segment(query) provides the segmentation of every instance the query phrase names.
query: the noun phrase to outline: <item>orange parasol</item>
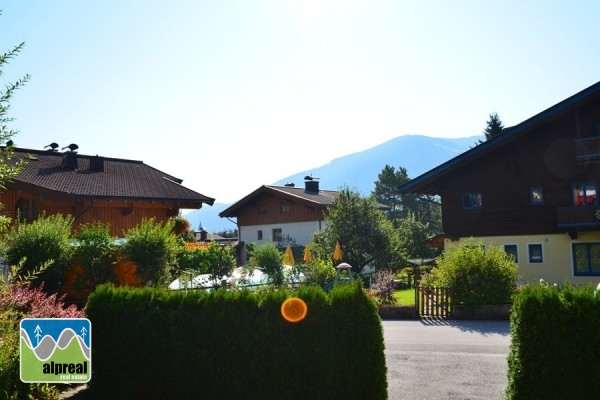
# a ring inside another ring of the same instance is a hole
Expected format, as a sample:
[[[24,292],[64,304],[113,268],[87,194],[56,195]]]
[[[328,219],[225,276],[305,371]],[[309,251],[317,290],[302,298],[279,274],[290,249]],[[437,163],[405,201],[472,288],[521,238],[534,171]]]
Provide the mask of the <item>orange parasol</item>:
[[[333,259],[336,260],[341,260],[342,258],[342,254],[340,246],[339,241],[337,241],[333,256]]]
[[[292,247],[288,244],[284,254],[283,261],[285,265],[289,265],[293,266],[295,263],[294,257],[291,248]]]
[[[306,261],[310,261],[312,260],[312,256],[309,249],[309,245],[308,244],[305,246],[303,260]]]

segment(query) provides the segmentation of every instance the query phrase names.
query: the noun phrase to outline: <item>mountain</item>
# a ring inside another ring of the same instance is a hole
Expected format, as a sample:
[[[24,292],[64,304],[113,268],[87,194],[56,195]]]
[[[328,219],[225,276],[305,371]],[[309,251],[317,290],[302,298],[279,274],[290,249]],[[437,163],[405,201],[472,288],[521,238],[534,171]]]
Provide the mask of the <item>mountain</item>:
[[[321,189],[338,190],[344,187],[359,191],[362,195],[369,195],[373,190],[379,174],[387,164],[397,169],[401,167],[406,168],[409,177],[414,178],[464,152],[475,145],[483,136],[477,136],[449,139],[415,135],[403,135],[369,149],[334,159],[329,163],[310,170],[302,171],[274,182],[264,184],[283,185],[290,182],[302,187],[305,175],[311,175],[319,179]],[[236,224],[217,215],[232,204],[215,203],[212,207],[208,206],[189,212],[185,216],[190,222],[192,228],[197,230],[200,224],[204,227],[208,227],[211,233],[226,230],[236,229]]]

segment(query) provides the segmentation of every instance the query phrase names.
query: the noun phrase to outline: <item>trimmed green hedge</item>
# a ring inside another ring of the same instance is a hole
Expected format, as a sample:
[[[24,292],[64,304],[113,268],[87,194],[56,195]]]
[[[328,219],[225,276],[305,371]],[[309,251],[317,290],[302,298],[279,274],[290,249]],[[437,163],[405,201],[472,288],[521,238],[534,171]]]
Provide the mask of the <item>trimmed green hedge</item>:
[[[591,286],[569,286],[562,288],[543,285],[525,286],[514,300],[511,312],[511,343],[508,359],[509,369],[508,374],[507,399],[594,399],[600,397],[600,316],[600,293],[596,293]]]
[[[163,399],[167,398],[254,399],[387,399],[387,387],[383,332],[376,305],[366,295],[360,284],[339,286],[327,294],[317,287],[304,287],[293,293],[283,290],[260,292],[218,290],[207,293],[203,291],[173,292],[147,288],[142,289],[118,288],[111,285],[100,286],[89,298],[86,312],[92,323],[92,377],[89,390],[95,397]],[[303,299],[309,308],[306,318],[299,323],[289,323],[282,318],[280,310],[284,299],[294,296]]]

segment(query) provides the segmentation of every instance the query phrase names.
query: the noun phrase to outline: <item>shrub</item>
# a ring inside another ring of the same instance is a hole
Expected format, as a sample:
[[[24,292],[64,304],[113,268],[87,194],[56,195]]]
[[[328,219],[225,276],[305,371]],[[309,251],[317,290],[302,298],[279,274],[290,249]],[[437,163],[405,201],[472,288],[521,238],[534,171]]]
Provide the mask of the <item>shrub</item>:
[[[74,251],[74,260],[83,268],[85,278],[91,282],[94,286],[100,283],[110,280],[110,274],[111,268],[116,261],[115,244],[114,246],[115,238],[110,235],[110,225],[98,221],[93,223],[80,225],[78,232],[75,237],[77,244]]]
[[[271,242],[268,242],[262,245],[254,246],[249,261],[251,266],[258,269],[267,275],[275,286],[280,286],[284,284],[285,278],[283,271],[283,255],[275,245]]]
[[[43,291],[43,284],[36,288],[32,288],[25,284],[0,284],[0,387],[5,398],[12,399],[30,398],[41,399],[58,399],[59,391],[54,385],[38,384],[25,384],[20,381],[19,346],[19,324],[21,319],[26,318],[80,318],[85,317],[85,313],[72,305],[64,305],[64,296],[58,298],[56,294],[48,295]]]
[[[135,227],[125,232],[125,242],[122,246],[123,253],[132,261],[137,265],[137,273],[142,280],[156,286],[165,285],[169,283],[171,277],[170,272],[170,268],[175,265],[177,256],[180,246],[177,237],[172,231],[173,225],[173,221],[168,221],[163,224],[155,220],[155,218],[144,219]]]
[[[394,295],[395,288],[394,275],[393,271],[385,270],[380,270],[371,275],[372,280],[371,287],[372,292],[379,304],[396,304],[396,299]]]
[[[516,282],[518,277],[517,272],[518,266],[511,257],[501,247],[490,245],[486,248],[480,243],[469,242],[453,247],[447,251],[437,260],[436,283],[440,286],[452,287],[457,303],[472,305],[491,304],[503,304],[511,302],[517,288]]]
[[[600,359],[600,337],[596,334],[600,329],[600,293],[591,285],[570,285],[528,284],[523,286],[515,297],[510,316],[511,340],[508,357],[508,382],[506,390],[506,399],[596,399],[600,390],[600,382],[597,378]]]
[[[323,287],[329,283],[334,280],[336,272],[335,268],[333,266],[331,261],[326,261],[319,259],[313,259],[307,263],[304,269],[305,279],[305,283],[313,285],[317,285]]]
[[[73,249],[70,243],[71,231],[74,219],[70,215],[64,216],[59,214],[49,216],[43,215],[30,224],[18,220],[6,234],[7,260],[10,265],[17,265],[24,259],[22,271],[26,274],[52,260],[52,264],[39,276],[39,282],[45,282],[46,290],[56,291],[61,278],[62,270],[71,258]]]

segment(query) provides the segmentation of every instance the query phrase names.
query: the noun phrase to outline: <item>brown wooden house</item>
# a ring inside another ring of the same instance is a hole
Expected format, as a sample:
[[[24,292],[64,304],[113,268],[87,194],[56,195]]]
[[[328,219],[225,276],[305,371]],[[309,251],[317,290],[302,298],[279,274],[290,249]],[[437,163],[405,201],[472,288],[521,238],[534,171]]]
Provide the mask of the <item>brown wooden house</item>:
[[[27,220],[34,220],[43,213],[50,215],[59,213],[74,216],[76,228],[79,224],[101,221],[110,224],[111,235],[122,238],[125,230],[135,227],[144,218],[154,218],[158,221],[166,221],[170,217],[178,215],[181,209],[199,209],[204,204],[212,205],[215,200],[182,186],[182,180],[154,168],[139,161],[78,154],[72,150],[61,152],[56,149],[40,150],[14,148],[14,160],[21,160],[26,163],[21,173],[0,192],[0,202],[4,205],[3,214],[15,219],[18,214]]]
[[[269,242],[281,242],[286,238],[293,239],[300,246],[304,246],[312,240],[312,235],[324,227],[324,210],[333,204],[336,196],[340,192],[320,189],[318,179],[306,180],[304,187],[295,187],[295,185],[279,186],[263,185],[226,209],[218,215],[223,218],[237,218],[238,234],[240,244],[239,248],[241,252],[238,258],[238,263],[243,264],[247,257],[243,244],[255,243],[260,245]]]
[[[524,280],[568,281],[576,283],[599,280],[600,272],[600,207],[597,194],[600,183],[600,81],[515,126],[505,129],[502,133],[412,180],[401,187],[401,192],[440,196],[442,201],[442,214],[446,248],[454,243],[470,238],[477,238],[484,242],[502,246],[517,259]]]

